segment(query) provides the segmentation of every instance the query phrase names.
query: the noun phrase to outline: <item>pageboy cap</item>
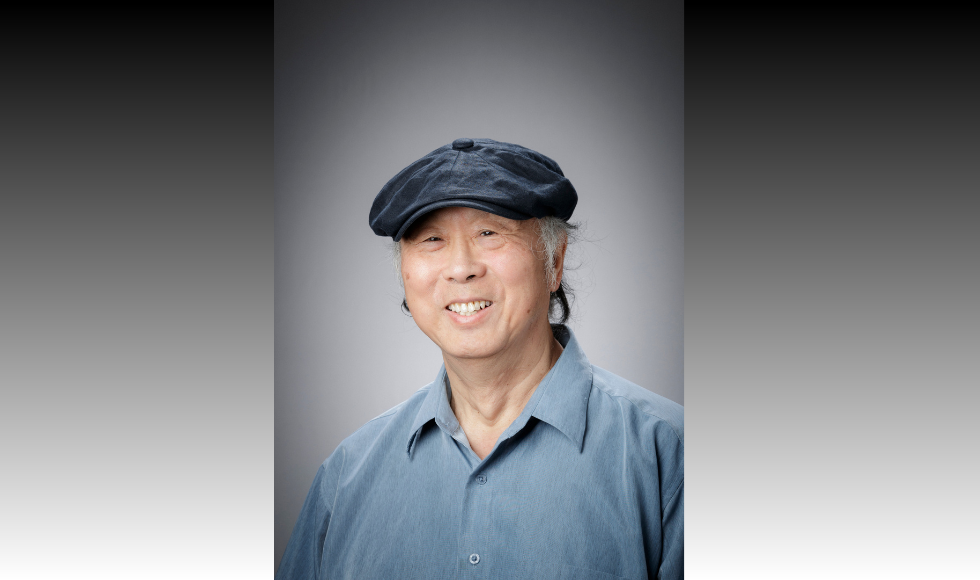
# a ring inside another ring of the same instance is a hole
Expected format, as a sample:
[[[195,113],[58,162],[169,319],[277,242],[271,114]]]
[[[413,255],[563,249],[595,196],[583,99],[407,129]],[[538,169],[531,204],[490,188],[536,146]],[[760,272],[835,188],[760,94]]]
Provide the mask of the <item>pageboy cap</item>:
[[[454,206],[470,207],[512,219],[520,220],[553,216],[566,220],[570,218],[577,202],[577,193],[556,162],[541,154],[522,146],[485,139],[467,139],[463,138],[429,153],[400,172],[385,185],[375,199],[370,212],[369,223],[376,235],[392,237],[396,241],[400,240],[412,223],[425,214],[439,208]]]

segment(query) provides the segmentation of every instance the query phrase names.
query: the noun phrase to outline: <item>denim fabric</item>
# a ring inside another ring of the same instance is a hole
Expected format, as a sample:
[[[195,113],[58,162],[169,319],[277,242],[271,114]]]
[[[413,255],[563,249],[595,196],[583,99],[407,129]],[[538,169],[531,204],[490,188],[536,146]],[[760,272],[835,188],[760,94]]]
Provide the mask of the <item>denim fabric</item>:
[[[371,421],[343,442],[318,471],[277,572],[276,579],[550,579],[683,578],[683,407],[590,364],[570,331],[559,337],[566,350],[536,390],[518,419],[503,434],[492,451],[482,462],[471,449],[448,403],[446,370],[407,401]]]

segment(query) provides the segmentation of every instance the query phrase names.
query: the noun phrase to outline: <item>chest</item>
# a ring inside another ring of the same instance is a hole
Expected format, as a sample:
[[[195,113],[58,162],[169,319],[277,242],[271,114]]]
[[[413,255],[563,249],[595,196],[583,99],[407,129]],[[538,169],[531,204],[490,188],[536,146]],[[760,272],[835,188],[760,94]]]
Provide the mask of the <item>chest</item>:
[[[541,430],[509,443],[482,462],[467,461],[465,454],[450,437],[430,437],[421,442],[410,457],[376,468],[366,466],[342,479],[323,549],[323,568],[342,578],[545,578],[575,577],[575,570],[585,570],[588,578],[645,577],[648,555],[645,550],[659,520],[659,506],[644,501],[650,490],[638,489],[657,480],[640,476],[623,455],[582,453],[555,431]]]

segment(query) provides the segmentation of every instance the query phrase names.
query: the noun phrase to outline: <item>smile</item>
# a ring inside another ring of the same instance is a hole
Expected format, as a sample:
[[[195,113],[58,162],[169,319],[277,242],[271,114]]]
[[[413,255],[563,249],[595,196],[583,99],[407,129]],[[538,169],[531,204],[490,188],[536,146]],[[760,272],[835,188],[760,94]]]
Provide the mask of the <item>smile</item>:
[[[446,308],[463,316],[469,316],[491,305],[491,301],[480,300],[482,301],[477,301],[465,303],[452,303]]]

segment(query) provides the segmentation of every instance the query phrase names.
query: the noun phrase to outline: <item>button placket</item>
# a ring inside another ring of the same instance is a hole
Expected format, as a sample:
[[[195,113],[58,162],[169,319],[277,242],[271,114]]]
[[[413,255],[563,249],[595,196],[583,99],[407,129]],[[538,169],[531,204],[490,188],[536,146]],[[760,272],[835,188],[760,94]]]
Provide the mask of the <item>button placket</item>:
[[[491,533],[494,510],[493,486],[487,485],[489,479],[487,465],[475,464],[465,480],[459,539],[460,557],[458,564],[460,577],[475,580],[487,580],[494,575],[493,567],[486,558],[486,551],[492,544]]]

